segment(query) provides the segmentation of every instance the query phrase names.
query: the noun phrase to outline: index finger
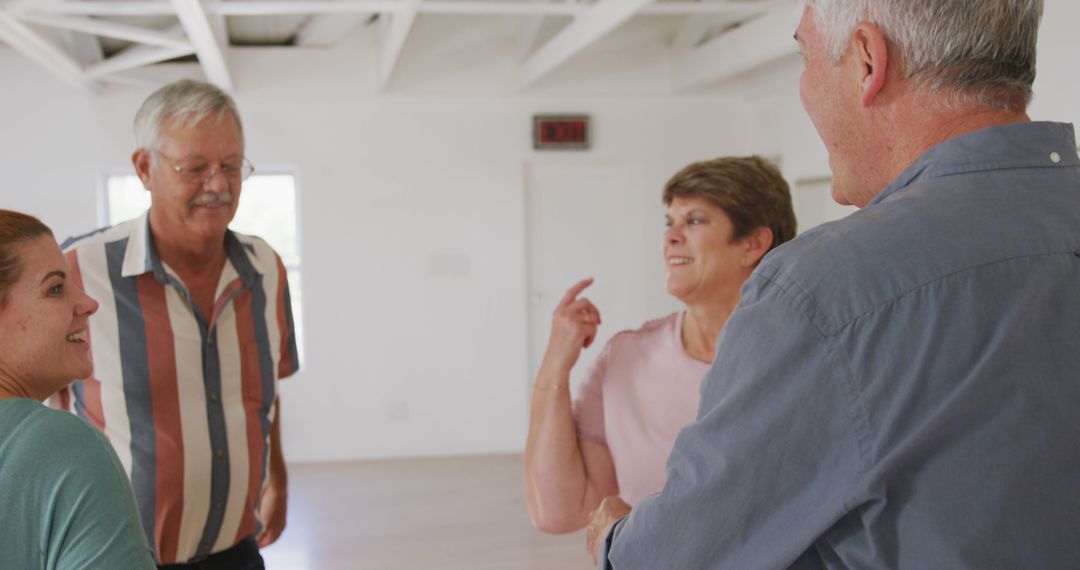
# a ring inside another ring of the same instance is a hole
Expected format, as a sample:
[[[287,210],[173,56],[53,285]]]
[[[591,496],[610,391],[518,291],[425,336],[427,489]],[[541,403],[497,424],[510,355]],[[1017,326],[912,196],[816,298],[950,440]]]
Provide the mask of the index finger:
[[[560,306],[566,305],[574,301],[579,294],[586,288],[592,284],[594,278],[590,277],[580,281],[569,289],[559,303]]]

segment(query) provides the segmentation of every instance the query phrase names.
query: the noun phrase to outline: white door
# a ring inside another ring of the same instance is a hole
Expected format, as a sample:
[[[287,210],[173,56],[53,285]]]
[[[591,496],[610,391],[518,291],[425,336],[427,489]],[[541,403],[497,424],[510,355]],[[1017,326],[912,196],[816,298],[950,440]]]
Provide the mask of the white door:
[[[663,208],[660,202],[660,188],[647,188],[638,166],[625,163],[588,163],[567,161],[531,162],[525,168],[526,213],[528,228],[530,383],[534,380],[549,337],[552,311],[567,289],[582,278],[593,277],[596,282],[583,293],[600,309],[603,321],[594,344],[584,352],[571,374],[571,386],[575,394],[587,368],[611,336],[621,330],[638,328],[644,321],[662,314],[649,314],[650,307],[665,306],[662,278],[661,244],[663,228]]]

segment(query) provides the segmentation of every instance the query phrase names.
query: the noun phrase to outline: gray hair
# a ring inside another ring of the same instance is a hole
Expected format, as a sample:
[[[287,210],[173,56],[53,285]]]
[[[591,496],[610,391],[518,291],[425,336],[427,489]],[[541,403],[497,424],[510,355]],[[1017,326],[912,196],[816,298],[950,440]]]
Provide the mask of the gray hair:
[[[141,149],[154,150],[158,146],[162,126],[166,120],[175,119],[181,126],[192,127],[209,116],[216,114],[216,124],[220,124],[228,113],[235,119],[243,141],[243,126],[235,103],[231,96],[212,84],[186,79],[173,82],[157,90],[146,99],[134,118],[134,131],[136,147]]]
[[[1038,29],[1043,10],[1043,0],[807,0],[816,24],[826,40],[829,58],[834,64],[839,61],[855,27],[861,22],[872,22],[884,33],[892,49],[898,50],[904,77],[914,79],[921,87],[931,90],[952,90],[956,104],[973,104],[1023,113],[1031,99],[1036,70],[1036,48]]]

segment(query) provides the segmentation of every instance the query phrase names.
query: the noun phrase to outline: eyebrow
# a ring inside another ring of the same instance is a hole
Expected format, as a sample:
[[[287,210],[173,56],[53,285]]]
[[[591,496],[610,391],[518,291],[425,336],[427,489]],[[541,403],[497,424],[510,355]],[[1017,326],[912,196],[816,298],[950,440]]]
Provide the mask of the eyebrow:
[[[54,276],[58,276],[63,279],[66,279],[66,272],[59,270],[54,270],[49,272],[45,275],[41,281],[42,284],[50,278]]]
[[[701,215],[706,215],[709,213],[703,208],[695,207],[681,214],[685,216],[696,215],[694,214]],[[665,214],[665,218],[670,219],[673,217],[670,213]]]

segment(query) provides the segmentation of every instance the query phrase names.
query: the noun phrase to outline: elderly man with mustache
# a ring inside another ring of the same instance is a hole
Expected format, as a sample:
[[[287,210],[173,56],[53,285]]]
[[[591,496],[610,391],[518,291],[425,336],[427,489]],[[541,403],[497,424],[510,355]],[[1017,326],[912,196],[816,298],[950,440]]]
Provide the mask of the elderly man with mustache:
[[[280,442],[280,410],[276,381],[296,372],[298,364],[286,273],[278,255],[260,238],[236,234],[227,228],[238,206],[242,182],[254,171],[244,155],[243,128],[234,101],[210,84],[185,80],[170,84],[150,95],[134,118],[137,148],[131,156],[136,172],[151,196],[152,206],[142,217],[66,242],[65,249],[75,280],[92,296],[102,300],[100,312],[90,323],[95,375],[76,383],[59,400],[106,434],[132,481],[144,529],[161,567],[263,569],[259,548],[275,541],[285,527],[286,473]]]

